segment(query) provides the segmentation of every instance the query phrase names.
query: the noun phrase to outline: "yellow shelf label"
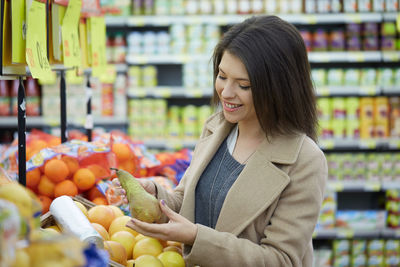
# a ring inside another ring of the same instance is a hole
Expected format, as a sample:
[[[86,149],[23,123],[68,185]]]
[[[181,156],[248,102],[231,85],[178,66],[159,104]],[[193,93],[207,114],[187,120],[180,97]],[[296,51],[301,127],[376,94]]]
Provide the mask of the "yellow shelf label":
[[[388,61],[391,62],[395,61],[399,61],[400,57],[399,53],[397,51],[395,52],[384,52],[382,53],[384,61]]]
[[[365,60],[365,55],[361,52],[362,53],[354,52],[350,52],[350,53],[349,57],[350,61],[357,62],[364,62]]]
[[[46,29],[46,8],[45,4],[37,1],[33,1],[29,10],[27,22],[27,31],[26,48],[25,52],[28,65],[33,78],[36,78],[46,80],[51,80],[51,68],[47,58]]]
[[[369,181],[365,183],[364,188],[365,191],[371,191],[376,192],[381,190],[381,183],[377,181]]]
[[[399,12],[396,18],[396,21],[397,31],[400,32],[400,14]]]
[[[162,97],[163,98],[170,98],[172,94],[170,89],[168,88],[164,88],[166,89],[160,89],[155,91],[155,95],[158,96]]]
[[[376,140],[361,140],[360,143],[360,148],[363,148],[372,149],[376,148],[377,144]]]
[[[375,86],[364,86],[359,88],[360,92],[360,93],[372,96],[377,94],[376,90],[377,91]]]
[[[328,183],[328,187],[332,190],[336,192],[342,192],[344,189],[344,183],[340,181],[331,181]]]
[[[107,64],[106,57],[106,51],[105,53],[106,47],[105,45],[106,41],[106,30],[105,21],[104,17],[90,17],[89,20],[91,32],[90,31],[92,50],[91,49],[92,57],[92,76],[96,77],[100,77],[101,73],[103,73],[105,69]]]
[[[82,62],[81,57],[81,53],[79,40],[78,27],[80,15],[80,12],[82,4],[81,0],[70,0],[63,20],[61,29],[62,35],[63,45],[63,49],[64,65],[68,67],[76,67],[80,66]]]
[[[306,24],[317,24],[317,17],[314,15],[305,15],[304,18],[304,22],[305,20]]]
[[[347,20],[350,22],[356,23],[360,23],[362,22],[362,18],[361,18],[360,14],[349,14],[351,15],[347,15]]]
[[[335,145],[333,140],[321,140],[320,143],[320,147],[324,149],[332,149],[336,146]]]
[[[317,90],[320,95],[323,96],[328,96],[330,95],[330,91],[328,87],[319,87],[321,88],[317,88],[319,89]]]
[[[44,117],[44,119],[45,123],[51,126],[52,127],[59,126],[60,124],[60,123],[59,119],[50,117]]]
[[[202,90],[196,89],[190,89],[188,90],[187,91],[187,96],[197,98],[201,98],[203,97],[203,93]]]
[[[337,237],[340,238],[353,238],[354,236],[354,230],[352,229],[337,229]]]

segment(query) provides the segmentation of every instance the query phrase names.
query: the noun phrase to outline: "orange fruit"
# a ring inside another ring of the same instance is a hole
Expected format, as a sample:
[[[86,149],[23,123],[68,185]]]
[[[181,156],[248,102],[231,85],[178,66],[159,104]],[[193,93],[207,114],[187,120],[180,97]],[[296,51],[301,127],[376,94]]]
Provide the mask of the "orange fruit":
[[[119,217],[125,216],[124,215],[124,214],[122,210],[119,207],[112,205],[107,206],[112,209],[116,218]]]
[[[42,214],[44,214],[48,212],[49,210],[50,204],[52,203],[52,199],[48,197],[43,195],[39,195],[38,198],[41,203],[42,207]]]
[[[86,167],[87,168],[92,171],[92,172],[95,176],[96,180],[97,181],[101,179],[108,178],[106,177],[110,176],[109,172],[104,168],[101,166],[97,164],[93,164]]]
[[[125,161],[119,162],[119,169],[120,169],[124,170],[132,174],[134,173],[136,168],[134,162],[131,160],[127,160]]]
[[[110,238],[110,240],[115,241],[123,245],[126,251],[127,255],[127,259],[131,259],[132,257],[133,249],[136,242],[135,236],[131,233],[126,231],[121,231],[114,233]]]
[[[133,250],[133,258],[136,259],[141,256],[144,255],[152,255],[156,257],[163,252],[163,247],[160,242],[156,238],[148,237],[147,236],[136,242],[136,243]]]
[[[113,241],[104,241],[104,249],[109,253],[110,257],[110,259],[123,265],[126,266],[127,260],[127,255],[124,247],[120,243]]]
[[[132,218],[129,216],[123,215],[125,216],[118,217],[113,220],[110,226],[108,231],[111,236],[115,233],[119,231],[127,231],[131,233],[136,237],[138,234],[136,231],[130,228],[126,227],[127,222],[131,220]]]
[[[69,176],[69,170],[67,165],[64,161],[57,159],[52,159],[46,163],[44,168],[44,172],[47,177],[51,180],[56,183],[63,181]]]
[[[73,181],[80,190],[84,191],[89,189],[93,187],[95,183],[95,177],[93,173],[88,169],[86,168],[81,168],[77,170],[73,176]]]
[[[47,144],[49,148],[50,147],[56,146],[61,144],[61,138],[57,137],[54,137],[50,139]]]
[[[159,254],[157,258],[162,262],[164,266],[171,267],[185,267],[185,263],[183,258],[182,255],[174,251],[166,251]]]
[[[125,161],[129,159],[133,156],[133,153],[130,148],[127,144],[119,143],[113,143],[112,148],[112,152],[114,152],[119,162],[120,161]]]
[[[93,223],[97,223],[101,225],[108,231],[109,228],[112,222],[115,218],[115,216],[113,210],[109,208],[105,205],[96,205],[98,206],[91,207],[88,211],[88,217],[89,221]]]
[[[110,239],[109,236],[109,235],[106,229],[101,225],[97,223],[91,223],[91,224],[96,231],[101,235],[104,241],[108,241]]]
[[[73,175],[79,168],[79,163],[77,159],[70,156],[63,156],[61,159],[67,166],[69,170],[69,175]]]
[[[28,188],[35,189],[36,187],[39,183],[41,176],[41,174],[39,168],[36,168],[32,170],[27,172],[26,175],[26,185]]]
[[[42,175],[38,185],[38,193],[41,195],[48,196],[46,197],[53,198],[54,196],[55,183],[53,183],[47,176],[43,175]]]
[[[35,139],[37,140],[33,140],[29,143],[28,147],[32,149],[32,150],[36,150],[39,151],[47,147],[48,146],[46,141],[41,140],[39,139]]]
[[[161,261],[156,257],[152,255],[143,255],[136,259],[134,263],[135,263],[134,267],[165,267]]]
[[[91,201],[97,205],[108,205],[108,202],[106,198],[104,197],[97,197],[95,198]]]
[[[54,192],[54,197],[58,197],[63,195],[72,196],[76,196],[78,193],[78,189],[76,185],[70,180],[65,180],[55,185]]]
[[[92,200],[98,197],[104,197],[104,195],[100,192],[96,186],[93,187],[87,192],[88,198],[90,201],[94,201]]]

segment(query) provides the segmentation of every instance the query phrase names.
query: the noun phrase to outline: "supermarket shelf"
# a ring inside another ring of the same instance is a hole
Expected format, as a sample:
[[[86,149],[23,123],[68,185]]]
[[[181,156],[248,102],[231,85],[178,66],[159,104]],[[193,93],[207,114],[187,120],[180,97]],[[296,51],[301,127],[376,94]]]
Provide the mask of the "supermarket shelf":
[[[400,57],[400,52],[390,52],[392,53],[377,51],[361,51],[339,52],[326,51],[324,52],[309,52],[308,55],[310,63],[316,63],[353,62],[380,62],[383,58],[384,52],[386,56],[385,62],[396,62]],[[135,55],[129,54],[126,58],[127,64],[181,64],[189,62],[198,61],[210,61],[210,56],[205,54],[191,55],[188,54],[184,55],[179,54],[175,55],[171,54],[149,55]]]
[[[194,61],[209,61],[210,59],[210,55],[202,55],[204,54],[196,55],[191,55],[187,54],[185,55],[179,54],[173,55],[175,54],[145,55],[140,55],[142,54],[134,55],[131,54],[126,56],[126,62],[129,64],[180,64],[189,62]]]
[[[320,86],[322,87],[317,87],[316,90],[318,96],[372,96],[381,94],[382,90],[379,86]]]
[[[339,150],[343,149],[346,150],[350,149],[357,150],[369,150],[373,149],[388,150],[396,150],[400,149],[400,138],[374,139],[355,139],[347,138],[341,139],[323,139],[319,140],[319,145],[321,149],[328,150]]]
[[[59,119],[54,118],[36,117],[26,117],[26,127],[54,127],[60,125]],[[94,118],[94,125],[125,125],[127,124],[127,118],[103,117]],[[13,128],[18,126],[17,117],[0,117],[0,128]],[[84,125],[84,119],[80,120],[76,120],[70,119],[72,120],[68,120],[68,124],[74,126],[80,126]]]
[[[194,88],[176,87],[160,86],[158,87],[138,88],[130,89],[128,92],[128,97],[131,98],[149,97],[164,98],[178,97],[187,98],[198,98],[211,97],[213,93],[213,88]]]
[[[368,181],[366,177],[364,181],[328,181],[327,187],[331,190],[337,192],[353,191],[362,192],[374,192],[390,190],[395,189],[400,189],[400,181],[396,182],[390,182],[372,181]]]
[[[371,229],[365,230],[359,229],[361,230],[351,229],[342,229],[336,228],[338,229],[326,229],[328,230],[322,229],[316,230],[313,234],[313,239],[339,239],[360,238],[400,238],[400,229]]]
[[[128,26],[132,27],[151,26],[166,26],[177,23],[184,24],[206,24],[227,25],[239,23],[245,19],[254,15],[228,15],[214,15],[166,15],[132,16],[120,17],[106,16],[106,25],[110,27],[115,27]],[[296,24],[308,25],[311,24],[324,24],[347,23],[376,22],[381,22],[383,19],[388,20],[393,20],[392,17],[396,14],[374,13],[341,13],[319,14],[276,14],[281,18],[291,23]]]
[[[400,93],[400,87],[384,87],[382,88],[381,89],[382,93],[386,95],[399,95]]]
[[[308,55],[310,63],[322,63],[345,62],[377,62],[381,61],[382,57],[382,51],[355,51],[339,52],[325,51],[323,52],[309,52]]]

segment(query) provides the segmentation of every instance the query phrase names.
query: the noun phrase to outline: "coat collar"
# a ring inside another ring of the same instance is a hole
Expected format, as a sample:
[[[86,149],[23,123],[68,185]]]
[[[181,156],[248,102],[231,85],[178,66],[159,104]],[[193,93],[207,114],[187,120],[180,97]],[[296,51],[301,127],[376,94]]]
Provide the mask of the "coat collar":
[[[238,234],[275,200],[291,180],[288,175],[276,167],[273,163],[284,164],[293,164],[296,160],[305,135],[299,135],[291,137],[277,137],[265,139],[257,150],[249,159],[245,167],[229,191],[223,204],[216,226],[216,230]],[[191,221],[194,221],[195,194],[195,189],[199,178],[213,156],[223,141],[230,132],[234,125],[225,120],[222,113],[217,113],[208,120],[205,127],[204,137],[199,142],[196,147],[196,155],[193,157],[191,165],[191,174],[192,178],[187,186],[182,207],[180,213]]]

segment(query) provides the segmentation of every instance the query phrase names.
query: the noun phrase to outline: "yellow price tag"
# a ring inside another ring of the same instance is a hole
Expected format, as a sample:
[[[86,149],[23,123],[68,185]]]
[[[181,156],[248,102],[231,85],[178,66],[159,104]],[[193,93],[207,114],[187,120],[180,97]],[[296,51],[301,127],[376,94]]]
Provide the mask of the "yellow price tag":
[[[344,189],[344,183],[340,181],[330,181],[328,184],[328,188],[336,192],[342,192]]]
[[[317,88],[319,89],[317,90],[320,95],[323,96],[328,96],[330,95],[330,91],[328,87],[319,87],[321,88]]]
[[[335,145],[333,140],[321,140],[320,143],[320,147],[324,149],[332,149],[336,146]]]
[[[384,61],[393,62],[398,61],[400,58],[400,56],[398,52],[397,51],[395,52],[383,52],[383,59]]]
[[[372,96],[372,95],[376,95],[377,88],[374,86],[364,86],[359,88],[360,92],[360,93]]]
[[[396,238],[400,238],[400,229],[396,229],[398,230],[395,230],[395,236]]]
[[[46,31],[46,7],[44,3],[33,1],[29,10],[27,24],[27,31],[26,48],[25,52],[28,65],[33,78],[36,78],[46,80],[51,79],[51,69],[47,58]]]
[[[370,139],[368,140],[361,140],[359,146],[360,144],[360,148],[363,148],[372,149],[376,148],[377,144],[375,140]]]
[[[164,88],[166,89],[162,89],[156,90],[154,91],[154,95],[157,96],[164,98],[170,98],[172,94],[170,89],[168,88]]]
[[[360,14],[350,14],[352,15],[347,15],[347,21],[355,23],[361,23],[362,21]]]
[[[51,126],[52,127],[59,126],[60,124],[60,123],[59,119],[51,117],[44,117],[44,120],[46,124]]]
[[[365,55],[361,52],[350,52],[349,56],[349,60],[355,62],[364,62],[365,60]]]
[[[105,71],[101,74],[100,79],[101,82],[104,83],[112,84],[115,82],[117,74],[116,67],[115,65],[111,64],[110,64],[106,66]]]
[[[92,50],[91,48],[92,58],[92,75],[96,77],[100,77],[101,73],[105,70],[107,64],[106,59],[106,52],[105,54],[106,46],[106,30],[105,21],[104,17],[90,17],[89,20],[91,32],[90,31]]]
[[[314,15],[305,15],[304,19],[307,25],[308,24],[317,24],[317,17]]]
[[[355,237],[354,236],[354,230],[352,229],[338,229],[337,232],[337,237],[340,238],[347,238],[347,239]]]
[[[187,95],[188,97],[201,98],[203,97],[203,93],[202,90],[198,89],[191,89],[190,91],[190,89],[187,91]]]
[[[66,80],[68,84],[83,84],[84,80],[83,75],[79,76],[76,69],[74,69],[66,71]]]
[[[82,3],[81,0],[70,0],[63,20],[61,29],[62,35],[63,45],[63,49],[64,65],[70,67],[77,67],[81,65],[81,55],[79,42],[78,27]]]
[[[137,90],[132,90],[130,94],[134,97],[145,97],[147,93],[145,89],[135,89]]]
[[[377,181],[369,181],[365,183],[364,188],[365,191],[370,191],[377,192],[381,190],[381,183]]]

